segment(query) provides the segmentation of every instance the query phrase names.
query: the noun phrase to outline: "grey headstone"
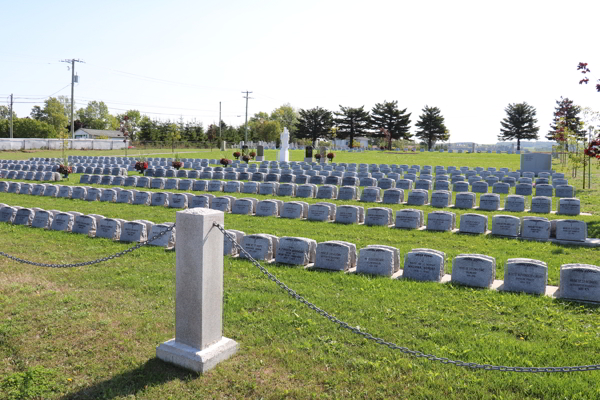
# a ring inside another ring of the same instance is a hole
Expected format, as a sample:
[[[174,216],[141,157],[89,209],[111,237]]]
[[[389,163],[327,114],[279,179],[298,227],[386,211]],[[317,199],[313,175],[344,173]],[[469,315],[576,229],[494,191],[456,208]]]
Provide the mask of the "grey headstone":
[[[72,233],[87,234],[90,238],[95,236],[97,224],[96,223],[96,219],[90,216],[86,215],[79,215],[75,217],[75,221],[72,227]]]
[[[113,240],[119,240],[121,232],[121,222],[115,219],[109,218],[104,218],[97,224],[96,235],[97,238],[105,238]]]
[[[16,216],[17,210],[18,209],[13,207],[7,206],[5,206],[0,209],[0,222],[4,222],[13,223]]]
[[[282,218],[299,219],[306,218],[308,213],[308,203],[297,201],[288,202],[284,203],[280,213],[280,217]]]
[[[133,204],[136,205],[149,205],[151,204],[151,200],[152,192],[147,192],[141,191],[136,193],[135,192],[135,196],[133,200]]]
[[[401,189],[387,189],[386,191],[385,189],[383,196],[383,201],[381,201],[385,204],[399,204],[403,202],[404,200],[404,191]]]
[[[587,240],[587,224],[585,221],[577,220],[555,220],[551,222],[555,225],[555,234],[557,240],[577,241],[579,242]]]
[[[424,220],[423,211],[421,210],[407,208],[409,209],[403,209],[396,212],[395,227],[397,228],[414,229],[418,229],[423,227]]]
[[[404,262],[403,278],[412,279],[422,281],[429,281],[440,282],[445,270],[445,254],[438,251],[426,249],[413,249],[412,251],[406,254]]]
[[[365,220],[365,225],[374,226],[389,226],[394,223],[393,218],[393,212],[391,208],[378,207],[375,207],[367,209],[367,214]]]
[[[226,236],[224,236],[224,255],[237,255],[239,251],[237,247],[233,245],[230,239]],[[245,236],[245,232],[234,230],[226,230],[227,233],[234,239],[237,244],[241,245],[242,238]]]
[[[149,245],[164,247],[168,249],[173,249],[176,244],[176,228],[173,228],[171,231],[164,234],[156,239],[152,240]],[[154,237],[161,233],[166,231],[174,225],[171,221],[166,223],[158,224],[153,225],[148,236],[148,240],[150,240]]]
[[[430,204],[433,207],[442,208],[449,207],[451,203],[452,199],[452,193],[448,191],[437,190],[432,192]]]
[[[216,191],[220,192],[223,191],[224,182],[222,181],[217,181],[213,180],[208,183],[208,186],[207,191],[211,192]]]
[[[488,217],[484,215],[478,214],[468,213],[464,213],[460,218],[460,227],[459,232],[464,233],[483,234],[487,232],[488,226]]]
[[[547,240],[550,238],[551,228],[551,224],[549,220],[545,218],[535,217],[521,217],[521,237],[525,238],[541,240]]]
[[[269,182],[261,183],[259,189],[259,194],[264,195],[277,195],[279,184],[278,182],[271,181]]]
[[[364,209],[363,207],[348,205],[341,205],[337,207],[336,214],[335,222],[340,223],[347,224],[364,223]]]
[[[54,216],[50,229],[54,230],[61,231],[71,232],[73,225],[75,221],[75,216],[69,213],[59,213]]]
[[[47,229],[51,226],[53,218],[53,214],[45,210],[36,210],[33,219],[31,222],[31,226],[36,228],[40,228]]]
[[[518,237],[520,234],[520,219],[517,217],[505,215],[494,215],[492,219],[492,234],[495,235],[513,237]]]
[[[554,189],[552,185],[544,184],[536,184],[535,196],[552,197],[554,193]]]
[[[596,302],[600,302],[600,267],[592,265],[580,264],[563,264],[560,270],[560,284],[559,289],[561,298]]]
[[[339,189],[338,194],[337,200],[357,200],[357,199],[360,195],[360,191],[357,187],[353,186],[344,186]]]
[[[275,259],[277,263],[281,263],[295,265],[306,265],[315,261],[316,241],[311,239],[296,237],[280,237],[277,253]]]
[[[451,281],[452,283],[466,286],[488,288],[492,286],[496,275],[496,262],[495,258],[478,254],[460,254],[453,259],[453,263]]]
[[[232,214],[250,215],[254,214],[255,208],[255,204],[252,200],[248,199],[237,199],[232,208]]]
[[[230,198],[222,196],[223,197],[215,197],[212,201],[210,207],[212,209],[220,211],[227,213],[231,211],[233,204],[233,203]]]
[[[123,190],[118,193],[116,201],[117,203],[132,204],[134,196],[132,191],[130,190]]]
[[[522,212],[525,210],[525,206],[526,200],[524,196],[520,195],[508,195],[505,199],[505,203],[504,207],[505,211],[516,212]]]
[[[201,196],[196,196],[192,197],[191,202],[191,204],[189,204],[189,208],[194,208],[198,207],[203,208],[210,208],[214,196],[210,195],[199,195]]]
[[[396,253],[393,249],[386,246],[381,246],[373,247],[369,246],[360,250],[358,259],[356,272],[359,273],[388,276],[392,276],[396,271],[395,267],[396,265],[396,258],[399,254],[396,248]]]
[[[105,202],[115,202],[117,197],[117,193],[115,190],[111,189],[104,189],[100,198],[100,201]]]
[[[72,187],[70,186],[61,186],[59,189],[57,196],[57,197],[62,198],[71,198],[72,192]]]
[[[407,204],[409,205],[413,205],[420,206],[428,204],[428,191],[419,189],[413,189],[409,194],[407,200]]]
[[[179,193],[175,193],[171,195],[168,206],[171,208],[188,208],[188,195]]]
[[[550,213],[552,209],[552,198],[548,197],[537,196],[532,198],[530,211],[533,213]]]
[[[122,242],[142,242],[147,240],[147,226],[144,222],[130,221],[123,224],[121,234],[119,240]]]
[[[433,211],[428,214],[427,221],[427,230],[440,231],[449,231],[455,229],[456,219],[456,214],[454,213],[443,211]]]
[[[278,196],[286,196],[295,197],[297,186],[295,183],[282,183],[279,185],[278,192]]]
[[[490,211],[494,211],[498,210],[500,203],[500,195],[493,193],[481,194],[480,198],[479,209],[484,210]]]
[[[193,184],[193,191],[206,191],[208,186],[208,181],[204,180],[195,180]]]
[[[239,181],[229,181],[228,183],[227,181],[223,189],[223,192],[228,193],[240,193],[244,185],[244,183]]]
[[[278,201],[272,200],[264,200],[258,202],[256,206],[256,216],[279,216],[280,209],[280,205]]]
[[[320,186],[318,189],[316,198],[321,199],[336,199],[338,194],[338,190],[337,186],[331,185],[326,185]]]
[[[71,198],[73,199],[77,199],[84,200],[87,196],[87,188],[78,186],[74,186],[73,189]]]
[[[301,185],[296,188],[296,197],[301,198],[314,198],[316,194],[316,189],[317,189],[316,185],[312,184],[303,184],[305,185]]]
[[[356,260],[357,256],[356,251],[356,246],[351,243],[340,241],[328,241],[317,244],[314,268],[341,271],[345,271],[356,266]]]
[[[499,182],[493,184],[492,192],[496,194],[507,194],[509,193],[510,185],[507,183]]]
[[[561,198],[558,202],[557,214],[564,215],[580,215],[580,200],[577,198]]]
[[[545,262],[524,258],[518,258],[514,259],[508,259],[505,265],[503,290],[514,292],[522,292],[541,295],[545,294],[548,276],[548,268]]]
[[[169,197],[168,193],[162,192],[153,192],[151,196],[151,201],[150,205],[153,206],[157,206],[168,207],[169,205]]]
[[[276,257],[279,239],[275,236],[263,234],[255,234],[251,235],[247,235],[242,238],[241,247],[247,252],[256,260],[264,260],[269,261]],[[245,253],[240,253],[240,258],[246,258]]]

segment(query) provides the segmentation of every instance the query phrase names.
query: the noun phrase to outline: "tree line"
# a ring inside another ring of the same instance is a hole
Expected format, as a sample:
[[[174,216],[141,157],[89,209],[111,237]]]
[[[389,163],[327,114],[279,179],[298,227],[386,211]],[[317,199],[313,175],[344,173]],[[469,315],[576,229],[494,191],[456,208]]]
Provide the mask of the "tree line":
[[[391,150],[394,143],[418,139],[427,149],[433,149],[437,143],[448,141],[450,134],[441,111],[438,107],[425,106],[415,124],[417,129],[414,135],[410,133],[411,115],[406,108],[400,109],[397,101],[385,101],[378,103],[369,111],[363,106],[354,108],[340,105],[338,111],[330,111],[318,106],[310,109],[296,109],[287,103],[270,112],[259,112],[250,117],[247,125],[233,126],[222,121],[218,124],[211,124],[205,129],[201,121],[193,120],[189,121],[151,118],[137,110],[130,110],[120,114],[112,115],[103,101],[90,101],[87,105],[75,111],[75,129],[86,128],[101,130],[120,130],[127,133],[131,141],[152,142],[208,142],[216,144],[222,140],[235,144],[247,137],[252,141],[278,142],[280,133],[285,128],[289,129],[291,141],[301,144],[316,144],[317,140],[347,139],[349,147],[357,146],[357,137],[368,137],[370,141]],[[70,131],[70,100],[67,96],[49,97],[42,106],[34,105],[28,117],[18,119],[13,112],[13,137],[18,138],[26,137],[41,138],[56,138]],[[525,102],[509,104],[505,110],[507,116],[502,120],[498,139],[502,141],[517,140],[517,149],[520,149],[520,141],[538,139],[538,128],[535,108]],[[561,98],[557,103],[554,121],[546,138],[564,142],[566,135],[582,137],[582,124],[579,114],[582,107],[575,106],[571,100]],[[10,112],[6,106],[0,106],[0,137],[9,137],[9,124]]]

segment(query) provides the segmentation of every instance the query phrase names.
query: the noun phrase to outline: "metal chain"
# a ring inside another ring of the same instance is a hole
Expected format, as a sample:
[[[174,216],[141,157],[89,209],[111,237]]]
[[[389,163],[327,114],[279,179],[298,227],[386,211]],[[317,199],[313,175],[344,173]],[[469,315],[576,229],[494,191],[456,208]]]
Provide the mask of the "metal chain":
[[[35,266],[55,268],[65,268],[78,267],[96,264],[117,258],[134,251],[161,237],[175,228],[175,223],[171,226],[167,227],[167,229],[159,233],[150,239],[147,240],[125,250],[112,255],[91,261],[69,264],[48,264],[35,262],[19,258],[0,251],[0,255],[18,262]]]
[[[358,328],[354,327],[321,309],[310,302],[290,288],[271,273],[256,260],[219,224],[215,222],[213,225],[219,229],[232,243],[237,249],[241,252],[266,276],[295,299],[304,304],[312,310],[336,324],[366,339],[370,340],[394,350],[399,350],[403,353],[419,358],[425,358],[431,361],[438,361],[444,364],[451,364],[456,366],[474,369],[489,370],[507,372],[526,372],[530,373],[549,372],[565,372],[588,371],[600,370],[600,364],[577,366],[553,367],[520,367],[500,366],[485,364],[472,363],[440,357],[403,347],[374,336],[367,332],[362,331]]]

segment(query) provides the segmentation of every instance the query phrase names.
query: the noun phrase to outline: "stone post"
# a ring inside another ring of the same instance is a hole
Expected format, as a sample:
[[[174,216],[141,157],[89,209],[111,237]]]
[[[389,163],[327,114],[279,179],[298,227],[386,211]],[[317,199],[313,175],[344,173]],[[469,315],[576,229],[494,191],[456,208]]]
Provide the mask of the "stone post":
[[[176,255],[176,327],[175,338],[163,343],[157,347],[156,354],[159,359],[196,372],[202,373],[214,367],[220,362],[228,358],[237,351],[238,344],[233,340],[222,336],[223,280],[223,252],[224,236],[212,223],[224,224],[224,212],[202,208],[192,208],[176,213],[177,238]]]

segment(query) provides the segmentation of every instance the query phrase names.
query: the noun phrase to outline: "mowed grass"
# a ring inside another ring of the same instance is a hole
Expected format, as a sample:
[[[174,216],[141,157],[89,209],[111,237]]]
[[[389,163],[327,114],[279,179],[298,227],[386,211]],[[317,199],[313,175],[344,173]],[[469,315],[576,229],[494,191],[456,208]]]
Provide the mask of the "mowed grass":
[[[155,359],[155,346],[174,337],[175,253],[154,247],[143,248],[122,258],[93,266],[71,269],[49,269],[20,264],[0,257],[0,398],[14,399],[61,398],[119,399],[278,398],[551,399],[597,399],[600,395],[598,371],[563,374],[528,374],[468,370],[408,356],[373,343],[340,328],[289,297],[247,261],[225,257],[224,334],[241,344],[237,354],[201,377]],[[359,275],[306,270],[282,265],[268,265],[269,269],[303,296],[349,324],[403,346],[444,357],[471,362],[518,366],[555,366],[599,363],[600,312],[597,306],[528,295]],[[338,239],[356,243],[359,248],[373,243],[397,246],[403,255],[412,248],[427,247],[447,252],[446,272],[451,273],[451,259],[459,253],[479,253],[494,256],[498,261],[497,276],[501,279],[506,258],[525,257],[543,260],[549,264],[549,284],[557,285],[560,264],[578,262],[600,265],[600,250],[481,236],[399,230],[380,227],[354,226],[226,214],[225,227],[253,233],[308,237],[321,241]],[[131,245],[73,234],[2,224],[0,228],[0,251],[40,262],[76,262],[94,259],[126,249]],[[0,194],[0,203],[67,211],[71,210],[133,220],[142,218],[156,222],[175,221],[175,209]],[[429,161],[380,161],[388,163],[443,165]],[[371,208],[376,204],[332,201],[337,204],[356,204]],[[597,227],[596,215],[580,218]],[[597,196],[590,192],[591,202],[597,202]],[[426,214],[434,208],[420,207]],[[463,166],[455,160],[447,165]]]

